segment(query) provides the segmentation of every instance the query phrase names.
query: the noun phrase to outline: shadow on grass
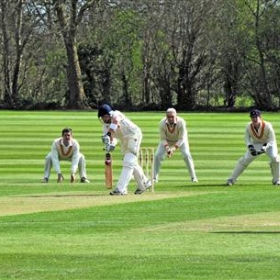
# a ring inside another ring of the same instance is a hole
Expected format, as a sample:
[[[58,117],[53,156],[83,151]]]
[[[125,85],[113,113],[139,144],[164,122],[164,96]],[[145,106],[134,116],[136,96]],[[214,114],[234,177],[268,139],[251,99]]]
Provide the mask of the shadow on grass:
[[[44,195],[28,195],[30,196],[24,195],[24,197],[36,198],[51,197],[95,197],[104,196],[108,196],[108,193],[104,194],[106,193],[102,193],[98,194],[58,194],[48,195],[42,194]]]
[[[216,232],[212,232],[210,233],[221,234],[280,234],[280,231],[220,231]]]
[[[185,185],[181,185],[177,187],[187,188],[185,187],[190,188],[195,188],[200,187],[204,188],[211,187],[211,188],[213,187],[217,187],[232,188],[232,186],[229,186],[224,183],[204,183],[206,184],[202,183],[189,183]]]

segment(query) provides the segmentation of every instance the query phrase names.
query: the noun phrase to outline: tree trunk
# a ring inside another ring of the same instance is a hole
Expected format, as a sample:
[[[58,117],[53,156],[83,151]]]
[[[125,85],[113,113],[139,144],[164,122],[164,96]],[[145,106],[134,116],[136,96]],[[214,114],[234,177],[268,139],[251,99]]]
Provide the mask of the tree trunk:
[[[76,44],[77,28],[79,23],[80,23],[84,13],[89,7],[93,5],[94,1],[86,2],[83,6],[78,9],[78,1],[72,0],[68,4],[62,0],[57,0],[54,4],[58,19],[62,36],[63,36],[67,54],[68,62],[67,76],[69,88],[69,94],[66,106],[71,109],[87,109],[89,108],[87,100],[84,91],[81,72]]]
[[[192,80],[188,79],[189,75],[188,67],[182,66],[179,69],[178,85],[177,92],[178,92],[177,105],[179,109],[191,110],[194,109],[195,105],[196,105],[194,92],[192,88]]]
[[[67,53],[68,63],[67,75],[69,90],[69,98],[67,101],[67,108],[72,109],[89,109],[89,108],[84,91],[80,66],[78,56],[76,45],[70,40],[65,39],[65,44]]]

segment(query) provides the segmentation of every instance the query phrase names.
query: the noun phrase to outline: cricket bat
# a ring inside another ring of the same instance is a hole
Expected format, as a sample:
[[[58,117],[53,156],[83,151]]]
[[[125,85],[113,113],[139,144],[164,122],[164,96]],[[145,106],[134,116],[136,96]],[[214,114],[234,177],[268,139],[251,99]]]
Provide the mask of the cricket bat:
[[[112,161],[112,157],[110,153],[106,153],[105,156],[105,184],[106,188],[111,189],[112,189],[113,185],[113,178]]]

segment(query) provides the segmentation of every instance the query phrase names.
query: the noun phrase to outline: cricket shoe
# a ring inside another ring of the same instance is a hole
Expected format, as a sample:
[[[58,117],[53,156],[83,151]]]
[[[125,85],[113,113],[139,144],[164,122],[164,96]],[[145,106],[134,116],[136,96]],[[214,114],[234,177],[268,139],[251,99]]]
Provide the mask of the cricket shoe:
[[[147,180],[147,181],[144,185],[146,190],[150,188],[152,185],[152,184],[151,180]]]
[[[228,179],[226,183],[227,186],[231,186],[235,184],[234,183],[233,179]]]
[[[280,181],[278,180],[279,181],[274,181],[272,182],[274,186],[275,185],[279,186],[280,185]]]
[[[127,193],[127,191],[121,192],[117,189],[115,189],[109,193],[111,194],[109,195],[126,195]]]
[[[137,188],[134,193],[135,194],[141,194],[151,187],[152,185],[152,184],[151,180],[148,180],[144,185],[145,189],[144,190],[142,189]]]
[[[154,179],[153,177],[153,182],[156,183],[158,183],[159,179],[157,175]]]
[[[139,194],[143,194],[141,193],[145,192],[145,190],[139,189],[137,188],[134,193],[135,195]]]
[[[48,183],[49,179],[45,177],[46,178],[43,178],[41,182],[44,183]]]
[[[196,178],[191,178],[191,182],[196,183],[198,182],[198,179]]]
[[[82,177],[80,182],[83,183],[90,183],[90,182],[87,178],[83,177]]]

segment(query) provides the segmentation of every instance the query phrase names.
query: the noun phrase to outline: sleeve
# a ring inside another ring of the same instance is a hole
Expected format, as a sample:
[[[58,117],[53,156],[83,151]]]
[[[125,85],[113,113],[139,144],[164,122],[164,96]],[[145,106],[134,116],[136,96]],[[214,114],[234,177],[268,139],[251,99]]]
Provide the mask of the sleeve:
[[[245,129],[245,133],[244,138],[246,146],[247,148],[249,145],[253,145],[250,133],[249,134],[250,127],[250,123],[246,125]]]
[[[268,125],[269,130],[268,128],[267,142],[267,146],[271,146],[275,143],[276,139],[275,133],[273,128],[272,124],[268,123],[265,125]]]
[[[166,138],[166,132],[165,119],[164,119],[160,122],[159,127],[160,140],[163,146],[167,147],[169,145]]]
[[[111,126],[111,124],[103,124],[103,135],[106,135],[108,133]],[[114,136],[112,133],[110,138],[111,140],[111,144],[115,146],[117,145],[118,141]]]
[[[109,129],[109,124],[103,124],[102,131],[104,136],[105,135],[106,135]]]
[[[51,149],[51,155],[53,167],[55,171],[57,174],[61,173],[59,158],[56,142],[57,141],[53,141],[53,143]]]
[[[76,141],[74,141],[73,146],[73,151],[71,165],[71,174],[75,174],[78,168],[79,157],[80,151],[80,146],[78,142]]]
[[[115,132],[118,127],[121,120],[124,119],[124,115],[120,112],[118,111],[114,111],[112,114],[111,119],[111,123],[109,127],[109,129],[111,132]]]

